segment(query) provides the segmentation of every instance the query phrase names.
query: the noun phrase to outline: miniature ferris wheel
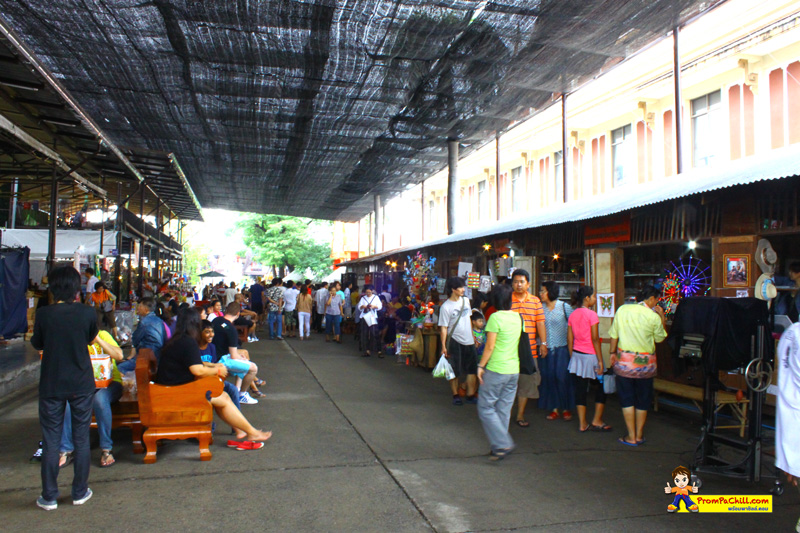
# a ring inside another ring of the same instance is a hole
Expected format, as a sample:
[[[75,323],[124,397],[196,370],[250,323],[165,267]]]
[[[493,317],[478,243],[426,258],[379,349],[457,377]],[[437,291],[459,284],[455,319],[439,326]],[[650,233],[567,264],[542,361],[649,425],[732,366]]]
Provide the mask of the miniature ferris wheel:
[[[701,260],[690,255],[687,259],[681,259],[678,263],[670,262],[671,267],[666,269],[667,273],[663,283],[662,294],[660,300],[669,306],[669,310],[673,312],[680,300],[687,297],[706,295],[710,289],[711,274],[710,267]]]

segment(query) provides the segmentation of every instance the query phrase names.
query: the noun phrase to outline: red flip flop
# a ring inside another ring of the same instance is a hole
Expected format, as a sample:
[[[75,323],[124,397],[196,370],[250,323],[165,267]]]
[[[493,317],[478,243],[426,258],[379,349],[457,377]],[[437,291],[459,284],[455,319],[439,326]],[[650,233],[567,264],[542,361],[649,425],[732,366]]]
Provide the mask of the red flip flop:
[[[240,443],[236,449],[239,451],[245,451],[256,450],[260,449],[264,447],[264,442],[245,441]]]
[[[227,446],[233,448],[237,448],[245,441],[229,440],[227,442]]]

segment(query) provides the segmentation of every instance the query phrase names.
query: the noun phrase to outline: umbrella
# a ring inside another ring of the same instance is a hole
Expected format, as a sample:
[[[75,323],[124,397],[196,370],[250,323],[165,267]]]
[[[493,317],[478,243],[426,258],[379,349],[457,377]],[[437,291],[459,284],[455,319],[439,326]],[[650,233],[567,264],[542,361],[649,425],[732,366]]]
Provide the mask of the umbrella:
[[[201,278],[223,278],[227,277],[225,275],[215,271],[211,271],[199,275],[198,277]]]

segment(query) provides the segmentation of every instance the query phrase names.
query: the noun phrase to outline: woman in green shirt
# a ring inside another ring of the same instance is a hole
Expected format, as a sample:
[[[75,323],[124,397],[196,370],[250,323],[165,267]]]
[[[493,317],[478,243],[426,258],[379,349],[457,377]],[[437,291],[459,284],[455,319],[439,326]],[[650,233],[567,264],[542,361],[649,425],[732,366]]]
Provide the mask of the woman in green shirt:
[[[478,400],[478,414],[491,447],[490,461],[500,460],[513,451],[515,444],[509,433],[509,426],[511,410],[516,394],[519,375],[518,345],[523,326],[520,315],[511,310],[512,300],[512,290],[510,286],[503,284],[495,286],[490,294],[490,303],[497,311],[491,315],[486,327],[486,343],[483,355],[480,361],[477,374],[480,385]]]

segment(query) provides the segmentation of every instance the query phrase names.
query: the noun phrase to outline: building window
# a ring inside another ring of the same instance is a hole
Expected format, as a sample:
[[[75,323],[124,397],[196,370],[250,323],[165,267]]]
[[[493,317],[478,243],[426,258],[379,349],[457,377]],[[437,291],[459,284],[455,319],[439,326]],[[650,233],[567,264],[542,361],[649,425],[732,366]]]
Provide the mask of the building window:
[[[489,218],[489,195],[487,189],[487,184],[486,180],[483,180],[478,183],[478,221],[483,220]]]
[[[611,132],[612,150],[613,181],[612,186],[617,187],[633,182],[634,176],[634,159],[635,153],[633,145],[634,141],[631,125],[626,125]]]
[[[712,165],[721,154],[721,142],[723,130],[721,100],[721,91],[716,91],[691,101],[693,148],[693,167],[702,167]]]
[[[522,177],[522,167],[518,167],[511,170],[511,179],[512,183],[511,187],[512,201],[512,212],[520,212],[523,210],[524,202],[524,190],[523,192],[524,185]]]
[[[432,233],[436,228],[436,216],[435,201],[430,199],[428,209],[429,213],[428,214],[428,218],[429,232]]]
[[[563,152],[559,151],[554,153],[554,179],[555,183],[554,192],[554,200],[557,202],[563,198]],[[560,192],[562,196],[558,196]]]

